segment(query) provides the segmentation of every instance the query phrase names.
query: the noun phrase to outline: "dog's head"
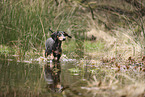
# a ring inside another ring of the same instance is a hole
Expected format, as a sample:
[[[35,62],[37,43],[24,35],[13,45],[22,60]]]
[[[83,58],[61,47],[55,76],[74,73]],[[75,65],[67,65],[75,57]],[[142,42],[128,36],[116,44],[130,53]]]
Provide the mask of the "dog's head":
[[[56,41],[58,39],[60,41],[65,41],[66,40],[66,36],[67,37],[71,38],[72,37],[65,32],[61,31],[57,31],[57,32],[52,33],[51,36],[54,41]]]

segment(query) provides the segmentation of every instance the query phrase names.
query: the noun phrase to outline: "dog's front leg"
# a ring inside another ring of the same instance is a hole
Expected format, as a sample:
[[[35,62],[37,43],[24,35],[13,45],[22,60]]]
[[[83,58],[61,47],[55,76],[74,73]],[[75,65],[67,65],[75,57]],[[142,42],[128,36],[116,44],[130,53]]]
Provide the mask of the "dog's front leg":
[[[57,51],[54,51],[53,53],[54,59],[55,61],[59,61],[59,60],[61,56],[61,52]]]

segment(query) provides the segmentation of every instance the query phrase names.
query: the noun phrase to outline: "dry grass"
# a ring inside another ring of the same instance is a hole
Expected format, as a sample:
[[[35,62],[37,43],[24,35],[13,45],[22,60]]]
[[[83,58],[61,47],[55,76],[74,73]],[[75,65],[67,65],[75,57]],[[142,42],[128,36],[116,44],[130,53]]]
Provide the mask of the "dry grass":
[[[142,45],[143,44],[139,41],[135,40],[135,36],[134,38],[133,33],[131,30],[122,29],[116,30],[111,31],[113,32],[109,32],[109,33],[104,31],[93,28],[91,31],[87,32],[88,35],[86,36],[91,37],[89,36],[93,35],[97,38],[96,41],[96,42],[98,41],[102,41],[104,44],[104,48],[101,52],[99,51],[98,53],[98,51],[91,53],[88,54],[90,55],[94,55],[94,58],[99,52],[100,56],[102,54],[103,57],[109,57],[109,58],[118,56],[118,55],[122,56],[122,58],[126,59],[131,56],[141,56],[143,50]],[[111,33],[113,34],[110,34]]]

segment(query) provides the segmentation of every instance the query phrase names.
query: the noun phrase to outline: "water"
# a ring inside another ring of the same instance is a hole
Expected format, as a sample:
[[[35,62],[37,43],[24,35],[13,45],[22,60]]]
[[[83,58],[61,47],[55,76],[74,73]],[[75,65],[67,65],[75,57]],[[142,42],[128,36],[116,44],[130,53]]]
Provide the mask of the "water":
[[[36,61],[34,62],[30,62],[24,61],[26,62],[21,62],[17,60],[13,57],[4,57],[4,56],[0,58],[0,96],[3,97],[34,97],[38,96],[43,97],[43,96],[48,97],[57,97],[68,96],[68,97],[76,95],[82,95],[82,93],[78,92],[78,91],[80,87],[85,85],[86,83],[87,82],[83,80],[87,77],[80,73],[76,74],[72,74],[69,70],[71,68],[75,67],[76,64],[77,66],[77,62],[75,61],[70,61],[52,62],[41,62],[41,63]]]
[[[144,97],[145,84],[144,83],[144,72],[140,69],[144,69],[141,66],[134,70],[134,66],[130,66],[129,69],[125,68],[125,65],[121,65],[119,68],[114,65],[106,63],[107,64],[96,64],[97,61],[81,59],[79,60],[69,59],[62,56],[62,60],[60,62],[50,61],[52,60],[45,61],[43,57],[33,58],[35,57],[27,58],[22,58],[18,56],[2,56],[1,54],[0,61],[0,97],[122,97],[128,95],[131,97],[137,94],[140,96],[138,97]],[[120,94],[117,93],[120,92]]]

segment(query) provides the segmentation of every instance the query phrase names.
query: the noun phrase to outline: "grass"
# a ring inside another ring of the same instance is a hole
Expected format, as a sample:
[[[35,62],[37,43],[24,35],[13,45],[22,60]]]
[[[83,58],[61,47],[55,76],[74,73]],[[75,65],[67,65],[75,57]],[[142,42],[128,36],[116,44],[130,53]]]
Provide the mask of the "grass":
[[[44,47],[45,40],[49,37],[50,33],[49,32],[49,28],[50,28],[55,31],[60,30],[67,32],[70,34],[70,32],[74,34],[72,35],[75,35],[75,32],[79,32],[80,34],[82,29],[77,29],[80,31],[75,31],[74,28],[74,27],[79,28],[75,25],[78,24],[83,20],[81,20],[76,17],[77,13],[76,12],[77,8],[74,4],[74,6],[69,6],[63,2],[57,7],[53,1],[54,0],[51,0],[48,2],[44,0],[38,0],[36,1],[30,1],[32,2],[25,1],[21,1],[17,2],[15,1],[9,2],[11,1],[5,1],[1,2],[1,9],[2,7],[1,13],[4,13],[0,15],[1,34],[0,39],[1,37],[1,43],[3,44],[10,45],[14,45],[18,48],[22,49],[26,51],[30,49],[37,50],[41,51],[45,46]]]
[[[6,54],[6,55],[10,53],[11,49],[10,47],[4,45],[0,45],[0,53],[2,54]]]
[[[104,50],[104,43],[100,41],[93,41],[95,42],[91,41],[86,41],[84,42],[85,50],[89,53],[90,51],[90,53],[95,51],[99,51],[98,52],[102,50],[103,48]]]
[[[48,37],[50,37],[49,28],[55,31],[60,30],[64,31],[71,35],[73,39],[67,39],[63,44],[63,54],[65,54],[70,58],[76,58],[80,61],[77,64],[76,68],[69,69],[70,72],[75,73],[79,73],[83,74],[86,66],[93,67],[86,72],[89,72],[93,78],[90,82],[89,80],[87,86],[82,88],[88,91],[87,93],[89,93],[94,96],[120,96],[124,97],[131,96],[140,96],[144,95],[145,88],[144,75],[144,66],[145,64],[142,60],[142,58],[145,54],[144,45],[145,47],[144,40],[145,38],[142,34],[138,35],[139,29],[137,25],[131,24],[124,22],[123,23],[118,21],[118,25],[124,25],[128,27],[117,26],[110,30],[105,29],[104,25],[100,24],[97,19],[104,19],[104,16],[101,18],[101,13],[96,15],[96,20],[93,20],[88,12],[86,13],[84,12],[88,10],[84,8],[75,1],[67,3],[62,0],[59,1],[59,5],[57,7],[54,0],[45,1],[47,0],[30,0],[32,1],[24,0],[13,0],[9,1],[3,0],[0,4],[0,12],[2,13],[0,16],[0,54],[10,55],[11,54],[16,56],[16,60],[23,61],[23,60],[30,61],[44,55],[42,54],[43,50],[45,49],[45,42]],[[87,38],[93,35],[97,38],[93,41],[87,40]],[[136,65],[143,64],[140,66]],[[107,21],[107,19],[104,20]]]
[[[85,53],[85,57],[83,57],[87,60],[80,60],[80,61],[77,65],[77,69],[73,68],[69,71],[72,72],[76,70],[81,74],[82,74],[87,66],[91,69],[86,70],[94,77],[89,79],[87,86],[81,87],[81,89],[88,91],[86,92],[81,93],[86,96],[86,95],[94,97],[144,97],[145,93],[145,88],[144,73],[145,67],[144,59],[143,54],[144,56],[142,45],[141,41],[135,39],[135,37],[132,30],[123,29],[113,30],[111,34],[102,30],[100,30],[96,28],[97,29],[92,29],[89,33],[88,31],[88,36],[94,35],[97,39],[94,41],[84,41]],[[138,39],[143,39],[143,37],[138,37]]]
[[[112,57],[116,56],[120,54],[125,57],[132,56],[138,56],[137,54],[142,51],[143,53],[144,49],[143,36],[140,36],[137,40],[135,35],[133,34],[135,33],[137,28],[131,29],[135,26],[130,26],[130,29],[121,28],[116,28],[116,30],[109,31],[105,31],[104,27],[100,26],[97,19],[96,20],[92,20],[90,15],[87,15],[84,13],[79,9],[80,5],[75,2],[71,2],[68,4],[66,3],[62,0],[59,4],[59,6],[56,6],[55,1],[51,0],[48,2],[44,0],[30,1],[32,2],[24,1],[20,1],[16,2],[18,0],[14,1],[4,1],[0,3],[1,5],[1,12],[0,19],[1,37],[0,35],[1,41],[0,39],[1,44],[7,45],[10,46],[14,46],[15,48],[19,48],[19,52],[24,53],[29,51],[41,53],[45,46],[45,40],[50,36],[49,29],[50,28],[55,31],[57,30],[61,30],[65,31],[69,34],[72,35],[73,39],[68,42],[65,43],[63,47],[64,49],[64,53],[71,52],[74,56],[82,55],[78,52],[86,52],[89,55],[93,55],[92,57],[96,55],[101,56],[103,52],[105,57],[108,56]],[[90,35],[93,34],[96,38],[97,36],[97,42],[91,42],[86,40],[89,35]]]
[[[112,33],[112,35],[104,31],[97,29],[92,29],[89,33],[88,31],[88,36],[93,35],[97,38],[95,42],[91,42],[89,46],[88,44],[86,48],[86,50],[90,50],[87,47],[91,46],[92,48],[91,52],[89,52],[89,55],[92,55],[92,58],[94,54],[95,55],[102,53],[100,54],[104,56],[102,57],[116,57],[120,55],[122,58],[126,59],[131,56],[142,56],[143,54],[143,52],[141,52],[145,49],[143,48],[142,47],[142,43],[139,43],[141,42],[136,40],[134,34],[133,36],[133,31],[124,29],[123,28],[118,30],[114,30],[110,33]],[[93,52],[93,48],[95,49]],[[100,41],[102,42],[97,42]]]

